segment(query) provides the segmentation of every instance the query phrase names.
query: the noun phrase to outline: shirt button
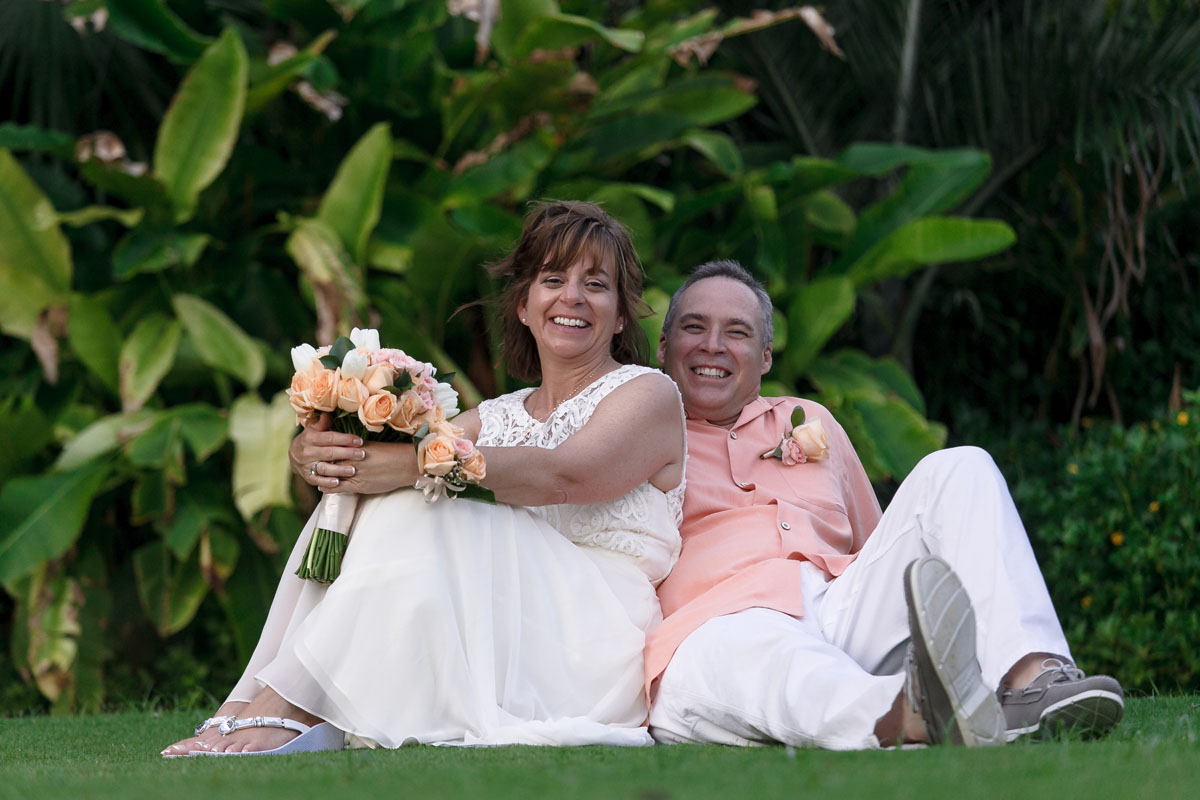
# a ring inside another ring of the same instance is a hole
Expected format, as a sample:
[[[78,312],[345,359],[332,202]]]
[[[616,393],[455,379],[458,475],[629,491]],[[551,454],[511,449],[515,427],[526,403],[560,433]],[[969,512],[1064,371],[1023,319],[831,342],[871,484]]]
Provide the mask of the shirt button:
[[[731,431],[730,435],[731,439],[737,440],[735,439],[739,438],[737,437],[737,433]]]
[[[789,523],[785,521],[785,522],[780,523],[783,530],[790,530],[791,527]]]

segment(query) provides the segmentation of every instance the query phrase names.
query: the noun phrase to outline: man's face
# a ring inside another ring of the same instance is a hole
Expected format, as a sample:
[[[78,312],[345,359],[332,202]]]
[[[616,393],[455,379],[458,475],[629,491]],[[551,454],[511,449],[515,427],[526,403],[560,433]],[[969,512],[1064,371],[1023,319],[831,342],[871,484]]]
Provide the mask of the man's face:
[[[770,343],[764,346],[760,306],[750,288],[732,279],[714,277],[699,281],[691,286],[680,299],[671,331],[664,330],[658,346],[658,356],[666,372],[678,383],[688,415],[720,425],[732,425],[737,419],[743,407],[758,396],[762,377],[770,368],[772,359]]]

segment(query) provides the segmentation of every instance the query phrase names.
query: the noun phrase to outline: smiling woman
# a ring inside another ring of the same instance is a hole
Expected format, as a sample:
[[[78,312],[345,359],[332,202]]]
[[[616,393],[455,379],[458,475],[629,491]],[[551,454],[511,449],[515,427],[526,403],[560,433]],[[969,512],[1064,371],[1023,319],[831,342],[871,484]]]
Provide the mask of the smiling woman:
[[[314,529],[311,519],[297,542],[255,653],[224,705],[190,737],[162,751],[165,756],[287,753],[341,747],[345,732],[384,748],[411,742],[459,744],[648,744],[642,651],[646,632],[662,619],[654,589],[679,557],[685,440],[680,395],[666,375],[636,363],[646,348],[639,326],[630,324],[640,310],[641,271],[624,228],[593,204],[551,203],[535,208],[513,253],[491,269],[509,282],[500,316],[510,370],[542,384],[485,402],[454,419],[487,460],[483,483],[501,502],[494,506],[461,499],[428,505],[410,488],[419,475],[411,446],[366,441],[330,430],[327,419],[312,425],[294,440],[290,453],[296,475],[325,491],[362,494],[341,575],[327,588],[292,575]]]

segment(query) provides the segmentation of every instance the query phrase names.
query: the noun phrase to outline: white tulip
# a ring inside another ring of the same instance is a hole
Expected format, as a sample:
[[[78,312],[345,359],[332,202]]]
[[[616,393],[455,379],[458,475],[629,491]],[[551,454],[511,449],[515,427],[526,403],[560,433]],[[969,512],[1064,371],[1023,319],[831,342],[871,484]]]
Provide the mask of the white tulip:
[[[346,353],[341,366],[341,371],[343,376],[350,377],[362,380],[366,372],[369,365],[369,355],[361,350],[353,350]]]
[[[380,341],[377,329],[360,329],[356,327],[352,329],[349,337],[357,349],[364,350],[372,352],[380,349]]]
[[[302,344],[291,349],[291,356],[294,368],[297,373],[306,371],[311,368],[313,360],[317,358],[317,352],[315,348],[308,344]]]
[[[447,418],[454,416],[458,413],[458,393],[447,383],[438,383],[435,388],[433,394],[436,405],[442,408]]]

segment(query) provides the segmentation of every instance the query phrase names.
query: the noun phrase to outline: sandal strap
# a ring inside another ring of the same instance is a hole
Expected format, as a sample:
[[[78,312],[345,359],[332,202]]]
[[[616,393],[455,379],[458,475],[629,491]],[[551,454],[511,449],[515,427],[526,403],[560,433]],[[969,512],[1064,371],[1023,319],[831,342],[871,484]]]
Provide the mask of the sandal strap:
[[[228,735],[240,729],[260,727],[268,727],[285,729],[294,731],[302,735],[310,730],[311,726],[287,718],[277,717],[259,717],[241,719],[231,718],[221,723],[218,729],[223,736]]]
[[[194,735],[199,736],[212,727],[216,727],[228,721],[236,720],[236,715],[232,715],[215,716],[206,719],[197,725],[194,730]]]

